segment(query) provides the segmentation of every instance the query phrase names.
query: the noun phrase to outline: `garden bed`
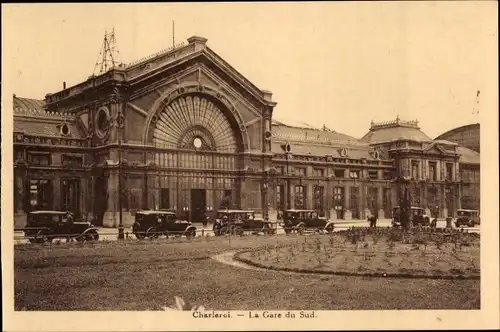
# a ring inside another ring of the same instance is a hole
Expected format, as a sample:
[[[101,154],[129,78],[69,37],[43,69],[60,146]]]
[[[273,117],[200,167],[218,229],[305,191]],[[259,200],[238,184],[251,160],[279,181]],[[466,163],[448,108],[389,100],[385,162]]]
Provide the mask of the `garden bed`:
[[[267,269],[308,273],[389,277],[447,279],[480,279],[480,250],[479,237],[471,234],[447,233],[427,233],[407,234],[392,232],[370,232],[365,230],[358,232],[346,232],[329,236],[323,236],[303,237],[293,245],[278,246],[255,249],[240,252],[235,255],[235,259],[244,263]]]

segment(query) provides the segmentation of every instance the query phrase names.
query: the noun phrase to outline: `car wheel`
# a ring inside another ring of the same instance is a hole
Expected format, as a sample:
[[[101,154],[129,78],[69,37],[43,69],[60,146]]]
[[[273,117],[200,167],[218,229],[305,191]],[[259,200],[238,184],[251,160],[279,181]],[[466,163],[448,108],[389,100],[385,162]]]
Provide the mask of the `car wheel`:
[[[238,226],[233,229],[233,234],[240,236],[244,235],[243,234],[243,229],[240,227]]]
[[[134,232],[135,237],[140,240],[144,239],[145,235],[144,233],[140,232]]]
[[[268,224],[264,224],[262,230],[263,233],[268,235],[273,233],[272,232],[272,231],[269,225]]]
[[[195,229],[191,229],[187,231],[185,235],[186,235],[187,238],[192,238],[196,236],[196,231]]]
[[[86,235],[86,240],[89,241],[98,241],[99,239],[99,235],[97,231],[98,230],[90,230]]]
[[[303,235],[305,231],[305,227],[304,225],[300,225],[297,229],[298,234]]]
[[[48,231],[40,230],[37,234],[35,241],[38,243],[52,242],[52,237],[49,235],[51,235]]]
[[[327,227],[326,230],[328,234],[329,234],[333,233],[334,229],[334,227],[335,226],[331,225]]]
[[[149,239],[154,239],[158,238],[158,234],[156,228],[152,227],[151,228],[147,230],[146,235]]]

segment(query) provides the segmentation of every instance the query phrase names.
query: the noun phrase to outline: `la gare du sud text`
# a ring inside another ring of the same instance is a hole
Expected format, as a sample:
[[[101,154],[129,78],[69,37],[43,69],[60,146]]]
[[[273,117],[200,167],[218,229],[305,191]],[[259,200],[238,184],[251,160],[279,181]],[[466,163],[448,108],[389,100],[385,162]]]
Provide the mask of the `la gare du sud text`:
[[[298,314],[290,312],[285,313],[277,312],[266,311],[260,312],[255,312],[249,311],[247,315],[248,318],[262,318],[266,319],[281,318],[316,318],[314,311],[300,311]],[[209,312],[203,311],[192,311],[193,318],[232,318],[231,312],[217,312],[213,311]],[[243,316],[245,315],[239,314],[236,316]]]

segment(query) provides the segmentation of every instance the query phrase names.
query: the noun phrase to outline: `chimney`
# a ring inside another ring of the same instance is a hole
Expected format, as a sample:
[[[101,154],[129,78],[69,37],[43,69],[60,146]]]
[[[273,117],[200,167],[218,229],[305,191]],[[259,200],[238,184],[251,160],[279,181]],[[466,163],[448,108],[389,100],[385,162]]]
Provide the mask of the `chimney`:
[[[63,82],[63,89],[66,89],[66,82]]]

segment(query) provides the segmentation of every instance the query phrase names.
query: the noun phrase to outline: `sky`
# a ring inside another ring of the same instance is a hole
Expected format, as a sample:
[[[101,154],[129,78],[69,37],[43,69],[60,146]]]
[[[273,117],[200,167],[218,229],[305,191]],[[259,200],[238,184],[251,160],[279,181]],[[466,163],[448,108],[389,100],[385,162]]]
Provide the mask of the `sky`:
[[[2,54],[4,76],[2,83],[18,96],[43,99],[46,94],[61,90],[64,80],[69,87],[85,80],[92,74],[101,46],[105,30],[114,28],[121,60],[127,63],[172,46],[172,21],[175,21],[175,42],[179,43],[194,35],[202,36],[208,39],[207,45],[258,87],[273,92],[273,99],[278,103],[273,114],[277,119],[306,122],[317,127],[324,125],[333,130],[360,138],[368,131],[371,121],[391,121],[398,116],[404,120],[418,120],[423,131],[432,138],[452,128],[481,121],[485,114],[498,111],[497,2],[373,2],[272,3],[96,4],[19,4],[2,5]],[[478,89],[480,91],[479,114],[473,114]]]

